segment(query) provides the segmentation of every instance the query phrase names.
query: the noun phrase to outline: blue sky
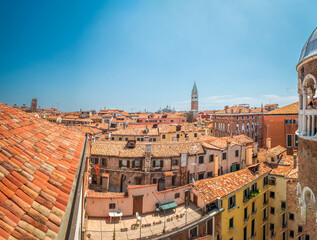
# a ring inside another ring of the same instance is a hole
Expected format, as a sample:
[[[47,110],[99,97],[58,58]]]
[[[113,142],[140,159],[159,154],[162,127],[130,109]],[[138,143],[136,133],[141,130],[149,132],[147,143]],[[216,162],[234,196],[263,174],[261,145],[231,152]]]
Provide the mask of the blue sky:
[[[317,25],[315,12],[309,10],[317,8],[317,1],[270,0],[262,1],[247,0],[241,1],[180,0],[108,1],[8,1],[0,1],[0,102],[9,104],[30,105],[31,99],[36,96],[41,107],[58,107],[64,111],[84,109],[119,108],[129,111],[149,110],[154,111],[169,104],[179,110],[189,110],[192,85],[196,81],[199,93],[200,109],[221,109],[225,105],[248,103],[253,106],[269,103],[278,103],[282,106],[297,101],[297,74],[295,69],[301,49],[309,36]]]

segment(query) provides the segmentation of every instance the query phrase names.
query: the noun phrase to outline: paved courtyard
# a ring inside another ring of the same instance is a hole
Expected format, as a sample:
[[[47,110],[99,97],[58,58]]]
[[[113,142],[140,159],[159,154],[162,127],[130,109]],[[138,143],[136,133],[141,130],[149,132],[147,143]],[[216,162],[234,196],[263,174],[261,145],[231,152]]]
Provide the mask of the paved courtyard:
[[[187,221],[186,218],[186,210],[184,205],[182,205],[173,210],[168,210],[165,214],[165,218],[163,212],[159,214],[158,213],[142,214],[142,224],[151,224],[150,226],[142,227],[141,230],[141,236],[145,239],[151,236],[158,236],[163,233],[164,225],[164,218],[165,220],[165,231],[168,232],[177,228],[181,228],[186,225],[186,220],[188,225],[189,224],[201,218],[202,214],[201,210],[197,209],[196,205],[190,204],[187,211]],[[90,240],[112,239],[115,231],[115,239],[121,240],[122,239],[139,239],[140,235],[140,228],[135,229],[131,230],[131,225],[138,223],[135,216],[131,216],[129,217],[122,217],[121,222],[118,217],[113,219],[111,224],[108,219],[104,218],[89,218],[87,224],[87,229],[86,233],[88,237],[90,233]],[[155,224],[153,226],[153,222],[158,222],[161,221],[161,223]],[[122,231],[120,230],[127,227],[127,231]],[[176,217],[178,214],[178,218]],[[179,216],[184,215],[181,217]]]

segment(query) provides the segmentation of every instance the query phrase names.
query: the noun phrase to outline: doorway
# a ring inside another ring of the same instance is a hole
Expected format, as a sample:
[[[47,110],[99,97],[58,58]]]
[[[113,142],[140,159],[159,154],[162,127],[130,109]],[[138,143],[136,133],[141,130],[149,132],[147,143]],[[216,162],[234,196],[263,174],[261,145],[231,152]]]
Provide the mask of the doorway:
[[[137,214],[135,213],[138,212],[140,214],[142,214],[143,204],[143,195],[141,196],[133,196],[133,215]]]

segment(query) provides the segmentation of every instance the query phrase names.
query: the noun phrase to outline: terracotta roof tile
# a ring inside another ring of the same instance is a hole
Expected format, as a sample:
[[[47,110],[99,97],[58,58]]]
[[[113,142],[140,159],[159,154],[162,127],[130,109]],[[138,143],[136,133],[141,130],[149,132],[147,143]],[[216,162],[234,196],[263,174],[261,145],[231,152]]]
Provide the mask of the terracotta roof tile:
[[[7,199],[2,203],[2,207],[8,210],[18,217],[21,218],[25,212],[17,205],[12,201],[8,199]]]
[[[0,237],[7,239],[10,235],[17,239],[44,239],[48,237],[56,238],[68,203],[69,195],[75,176],[84,141],[84,136],[81,132],[72,130],[62,126],[50,123],[46,121],[0,103],[0,222]]]

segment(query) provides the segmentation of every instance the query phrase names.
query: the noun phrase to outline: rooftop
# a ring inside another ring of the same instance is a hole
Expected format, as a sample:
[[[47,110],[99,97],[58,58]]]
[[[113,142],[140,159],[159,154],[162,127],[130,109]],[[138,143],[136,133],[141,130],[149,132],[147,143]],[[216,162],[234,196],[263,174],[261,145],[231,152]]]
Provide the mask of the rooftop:
[[[107,141],[94,141],[91,146],[91,154],[96,155],[110,156],[127,157],[145,157],[146,145],[149,144],[151,145],[151,153],[152,157],[167,157],[180,156],[183,152],[188,154],[193,155],[197,153],[200,154],[204,153],[202,146],[199,142],[195,141],[177,142],[154,142],[156,143],[138,142],[136,143],[134,148],[127,148],[127,142]],[[195,146],[199,149],[196,153]]]
[[[290,114],[294,115],[292,114],[298,115],[299,111],[299,107],[298,102],[296,102],[291,104],[290,104],[286,106],[279,108],[269,112],[265,113],[265,115],[281,115]]]
[[[12,108],[0,103],[0,214],[1,218],[0,223],[0,238],[8,239],[10,235],[18,239],[43,239],[47,237],[52,239],[56,238],[63,220],[64,216],[84,142],[84,135],[77,131],[74,131],[60,125],[54,124],[42,119],[34,117],[15,108]]]
[[[170,232],[176,231],[186,226],[203,218],[201,210],[191,203],[187,210],[187,224],[185,215],[186,211],[184,204],[179,206],[174,210],[168,210],[165,214],[162,212],[158,214],[151,213],[147,214],[142,214],[142,224],[149,224],[149,226],[143,227],[141,229],[141,234],[142,238],[150,237],[163,237],[164,221],[165,220],[165,225],[166,235]],[[136,223],[136,216],[130,216],[128,217],[122,217],[121,221],[117,218],[112,220],[112,224],[108,219],[102,218],[89,218],[87,222],[87,229],[86,233],[91,235],[91,239],[112,239],[115,230],[116,239],[139,239],[140,233],[140,228],[135,229],[131,229],[131,226]],[[181,216],[177,218],[176,215]],[[152,224],[155,222],[157,224]]]
[[[257,165],[252,166],[258,166],[258,171],[254,172],[251,169],[251,167],[216,177],[200,180],[195,182],[195,188],[198,192],[206,204],[216,201],[218,197],[222,198],[244,187],[248,184],[266,174],[270,172],[271,170],[270,166],[266,163],[262,163]]]

